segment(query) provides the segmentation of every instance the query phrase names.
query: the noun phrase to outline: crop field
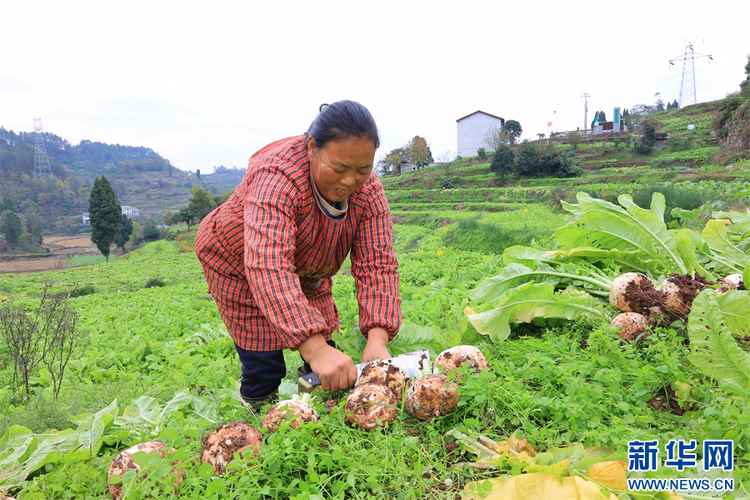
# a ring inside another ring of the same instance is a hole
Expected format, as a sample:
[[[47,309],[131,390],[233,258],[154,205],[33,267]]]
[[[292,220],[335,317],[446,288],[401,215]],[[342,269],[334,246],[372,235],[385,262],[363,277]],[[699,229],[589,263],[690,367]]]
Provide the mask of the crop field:
[[[394,244],[399,258],[404,325],[389,346],[392,355],[428,348],[432,358],[452,345],[476,345],[490,365],[477,373],[466,367],[450,376],[462,396],[455,411],[425,421],[409,415],[403,402],[394,405],[396,418],[371,431],[348,424],[347,392],[316,392],[311,404],[321,419],[295,427],[285,420],[274,434],[262,427],[264,412],[251,412],[238,397],[240,364],[190,245],[191,232],[177,241],[158,241],[109,262],[80,260],[77,267],[32,274],[4,274],[0,283],[1,305],[24,305],[33,312],[43,297],[64,297],[85,336],[75,345],[61,381],[47,363],[32,367],[26,386],[19,382],[12,347],[0,343],[0,490],[18,499],[108,499],[110,487],[121,488],[127,498],[276,499],[386,499],[531,498],[604,499],[750,498],[750,298],[742,288],[717,295],[718,284],[698,293],[689,316],[659,322],[632,341],[623,341],[609,321],[619,313],[607,300],[614,279],[625,271],[638,271],[658,282],[697,268],[710,282],[731,273],[749,276],[750,212],[714,207],[714,221],[706,226],[701,210],[683,211],[669,229],[664,222],[664,199],[655,194],[650,208],[627,208],[629,198],[607,201],[582,194],[561,214],[548,204],[529,201],[528,189],[389,190],[394,222]],[[222,474],[200,459],[204,439],[222,423],[244,422],[260,430],[262,441],[258,454],[233,455]],[[341,318],[336,344],[358,363],[364,342],[359,332],[354,277],[344,271],[334,277],[334,297]],[[168,453],[134,454],[141,471],[107,477],[112,460],[128,446],[162,440]],[[704,443],[732,443],[732,470],[704,464]],[[657,470],[632,471],[637,447],[658,440]],[[689,479],[691,488],[662,487],[636,492],[625,479]],[[284,398],[297,393],[298,354],[285,351],[287,375],[280,389]],[[746,194],[739,186],[722,195],[741,204]],[[691,230],[677,224],[694,219],[704,221]],[[667,464],[678,457],[687,460],[681,469]],[[562,485],[578,485],[574,497]],[[713,336],[699,325],[709,320]]]

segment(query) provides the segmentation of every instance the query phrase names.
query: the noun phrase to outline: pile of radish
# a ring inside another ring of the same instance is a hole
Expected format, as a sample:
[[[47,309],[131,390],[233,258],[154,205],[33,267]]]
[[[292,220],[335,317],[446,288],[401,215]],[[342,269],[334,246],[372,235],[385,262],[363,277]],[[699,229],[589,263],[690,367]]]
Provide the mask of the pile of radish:
[[[457,376],[449,376],[452,372],[465,365],[473,372],[478,372],[488,366],[485,356],[473,346],[458,346],[442,352],[431,367],[426,359],[415,380],[410,379],[406,371],[385,360],[372,362],[363,370],[356,385],[350,392],[344,407],[347,422],[363,430],[370,430],[384,426],[397,418],[400,403],[402,399],[406,410],[412,417],[423,420],[449,414],[455,411],[461,398],[456,380],[461,381]],[[244,422],[231,422],[219,426],[204,438],[199,462],[211,464],[216,476],[225,474],[228,463],[237,456],[244,460],[252,460],[259,455],[263,442],[263,434],[251,425]],[[269,434],[277,432],[284,422],[288,422],[288,428],[293,429],[305,423],[317,423],[320,417],[311,404],[310,393],[273,404],[264,415],[261,427]],[[122,477],[128,470],[141,471],[141,467],[133,461],[132,455],[137,452],[158,452],[163,459],[166,455],[166,445],[158,440],[138,444],[127,449],[115,457],[107,478]],[[110,495],[115,500],[123,498],[123,482],[112,479],[109,485]],[[173,462],[173,468],[175,492],[185,475],[181,462]],[[137,477],[134,481],[139,482],[144,478]]]
[[[613,280],[609,296],[610,305],[623,312],[613,319],[611,325],[619,327],[618,334],[623,341],[632,341],[642,337],[649,327],[657,326],[661,321],[685,318],[689,314],[693,301],[701,290],[717,286],[717,293],[722,293],[730,289],[744,289],[743,277],[738,274],[728,276],[722,280],[715,282],[708,281],[697,274],[693,277],[686,275],[673,275],[663,281],[658,289],[654,285],[647,277],[637,273],[629,272],[621,275]]]

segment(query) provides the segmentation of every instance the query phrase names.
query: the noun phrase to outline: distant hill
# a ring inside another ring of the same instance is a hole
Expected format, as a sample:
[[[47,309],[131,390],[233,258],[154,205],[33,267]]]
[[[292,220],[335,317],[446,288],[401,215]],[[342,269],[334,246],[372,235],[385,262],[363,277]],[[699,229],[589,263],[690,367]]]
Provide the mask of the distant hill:
[[[0,127],[0,198],[11,198],[19,214],[35,213],[43,219],[49,232],[55,224],[60,231],[68,232],[80,223],[81,213],[87,211],[90,190],[96,176],[105,175],[112,185],[121,205],[129,205],[140,209],[142,219],[154,218],[159,220],[167,210],[175,211],[186,206],[190,197],[190,190],[195,183],[217,195],[234,189],[245,172],[220,166],[216,174],[197,176],[175,168],[168,159],[164,158],[150,148],[101,143],[84,140],[75,146],[57,135],[43,132],[54,180],[38,180],[33,175],[35,134],[27,132],[16,133]]]

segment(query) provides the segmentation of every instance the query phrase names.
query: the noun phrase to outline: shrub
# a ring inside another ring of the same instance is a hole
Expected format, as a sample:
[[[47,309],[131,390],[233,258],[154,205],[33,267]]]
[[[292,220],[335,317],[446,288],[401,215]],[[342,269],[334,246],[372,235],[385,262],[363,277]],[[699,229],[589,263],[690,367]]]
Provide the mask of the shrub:
[[[650,123],[644,123],[642,127],[642,135],[641,140],[637,142],[634,148],[638,154],[650,154],[652,150],[655,143],[655,127]]]
[[[86,285],[79,288],[78,287],[73,289],[68,296],[70,298],[76,298],[78,297],[96,293],[96,288],[92,285]]]
[[[157,277],[153,277],[148,280],[144,288],[158,287],[162,287],[166,286],[166,284],[162,279]]]
[[[7,302],[0,307],[0,333],[13,360],[13,390],[18,392],[22,400],[29,401],[31,394],[30,376],[36,372],[40,365],[46,368],[51,379],[54,399],[58,398],[65,369],[75,347],[83,342],[86,334],[78,327],[78,314],[68,306],[65,294],[50,294],[47,286],[38,307],[28,313],[24,306]]]
[[[512,173],[513,170],[514,156],[513,152],[507,144],[501,144],[498,148],[493,157],[490,167],[491,171],[501,178],[508,174]]]
[[[481,147],[477,149],[477,155],[480,159],[484,159],[487,155],[486,156],[486,151],[484,147]]]

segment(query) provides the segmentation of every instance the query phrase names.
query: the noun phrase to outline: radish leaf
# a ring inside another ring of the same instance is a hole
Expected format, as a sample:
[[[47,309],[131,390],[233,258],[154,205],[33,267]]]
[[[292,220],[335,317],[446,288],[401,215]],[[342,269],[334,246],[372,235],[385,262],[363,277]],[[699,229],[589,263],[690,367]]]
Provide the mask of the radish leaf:
[[[744,388],[750,387],[750,355],[746,353],[739,347],[726,323],[725,317],[717,300],[716,293],[712,290],[704,290],[694,300],[688,321],[688,331],[692,353],[687,357],[694,365],[701,369],[704,374],[720,381],[727,378],[732,379]]]
[[[505,292],[499,299],[498,305],[493,309],[481,312],[475,313],[473,309],[467,307],[465,311],[467,318],[479,333],[490,336],[494,341],[504,340],[510,335],[510,323],[530,322],[537,317],[550,318],[573,319],[581,316],[596,317],[605,316],[598,308],[599,302],[585,292],[569,291],[563,291],[555,293],[554,286],[546,283],[540,284],[530,282]]]

